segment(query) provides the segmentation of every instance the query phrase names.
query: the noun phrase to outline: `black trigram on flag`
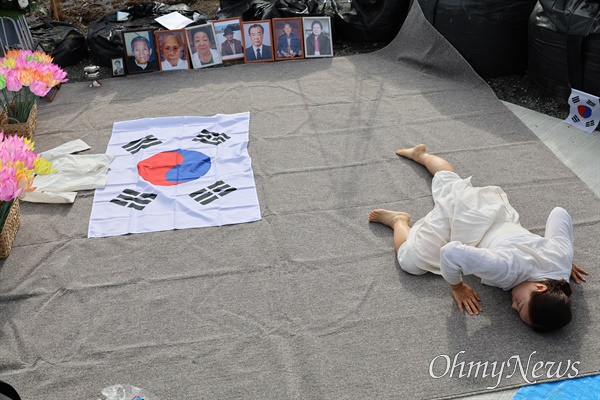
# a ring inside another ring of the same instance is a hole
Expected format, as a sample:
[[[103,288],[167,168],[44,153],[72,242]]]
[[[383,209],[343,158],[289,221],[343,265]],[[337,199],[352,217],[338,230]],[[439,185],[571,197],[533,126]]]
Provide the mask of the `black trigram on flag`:
[[[220,180],[213,184],[207,187],[192,193],[189,196],[202,205],[206,205],[217,199],[226,195],[238,189],[227,184]]]
[[[206,144],[216,145],[220,144],[231,138],[227,134],[223,133],[219,133],[213,132],[203,129],[200,134],[199,134],[191,141],[199,141]]]
[[[589,98],[586,102],[586,104],[587,104],[592,107],[596,107],[596,103],[595,103],[591,100]]]
[[[132,154],[135,154],[143,149],[149,148],[149,147],[161,144],[163,143],[153,135],[149,135],[145,137],[131,142],[121,147]]]
[[[595,125],[595,121],[593,120],[586,122],[586,127],[590,127]]]
[[[576,122],[580,122],[580,118],[576,115],[575,114],[572,118],[571,117],[572,121],[578,123]]]
[[[144,209],[149,203],[157,197],[157,194],[151,193],[145,193],[139,192],[129,189],[125,189],[120,195],[115,198],[111,200],[111,202],[120,206],[126,207],[133,208],[140,211]]]
[[[575,96],[571,98],[572,103],[578,103],[580,100],[579,96]]]

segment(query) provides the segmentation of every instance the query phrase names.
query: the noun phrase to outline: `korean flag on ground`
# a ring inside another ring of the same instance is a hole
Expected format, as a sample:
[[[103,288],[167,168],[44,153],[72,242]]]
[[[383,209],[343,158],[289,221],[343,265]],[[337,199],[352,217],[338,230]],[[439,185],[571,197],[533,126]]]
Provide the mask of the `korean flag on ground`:
[[[570,114],[565,121],[566,122],[578,128],[590,133],[595,130],[600,122],[600,99],[597,97],[584,92],[573,89],[569,98]]]
[[[109,171],[105,188],[96,190],[89,224],[88,237],[104,237],[135,233],[226,225],[260,220],[261,216],[250,158],[247,151],[249,126],[249,113],[217,115],[211,117],[187,117],[153,118],[119,122],[113,124],[113,131],[106,153],[115,156]]]

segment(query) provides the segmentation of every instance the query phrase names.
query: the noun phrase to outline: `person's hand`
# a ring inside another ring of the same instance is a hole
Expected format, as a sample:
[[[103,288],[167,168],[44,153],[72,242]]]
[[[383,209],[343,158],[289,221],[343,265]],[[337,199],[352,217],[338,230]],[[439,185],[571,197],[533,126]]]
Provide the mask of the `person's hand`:
[[[474,314],[478,315],[481,310],[482,312],[482,307],[480,304],[480,299],[477,293],[469,286],[462,282],[456,285],[451,285],[454,297],[458,305],[460,312],[466,310],[469,315],[473,315]]]
[[[586,279],[582,276],[584,275],[588,275],[587,271],[579,267],[573,263],[571,272],[570,277],[574,282],[578,284],[582,282],[586,282]]]

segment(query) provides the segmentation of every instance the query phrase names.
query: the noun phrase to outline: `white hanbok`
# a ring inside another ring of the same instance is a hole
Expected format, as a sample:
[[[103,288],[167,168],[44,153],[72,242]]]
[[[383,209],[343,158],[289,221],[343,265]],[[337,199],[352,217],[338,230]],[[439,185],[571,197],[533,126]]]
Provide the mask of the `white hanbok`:
[[[510,204],[503,190],[497,186],[473,187],[469,178],[463,180],[454,172],[442,171],[435,174],[432,184],[432,193],[435,204],[433,211],[413,225],[406,241],[398,250],[398,260],[402,269],[413,274],[433,273],[440,274],[451,284],[457,284],[462,281],[462,275],[475,275],[482,279],[482,283],[508,290],[525,281],[541,281],[547,279],[569,279],[573,257],[573,231],[571,218],[564,208],[557,207],[551,212],[548,218],[544,237],[531,233],[520,225],[518,214]]]
[[[177,65],[173,66],[169,61],[165,60],[161,62],[161,70],[166,71],[164,70],[168,70],[189,69],[188,61],[187,60],[179,59]]]

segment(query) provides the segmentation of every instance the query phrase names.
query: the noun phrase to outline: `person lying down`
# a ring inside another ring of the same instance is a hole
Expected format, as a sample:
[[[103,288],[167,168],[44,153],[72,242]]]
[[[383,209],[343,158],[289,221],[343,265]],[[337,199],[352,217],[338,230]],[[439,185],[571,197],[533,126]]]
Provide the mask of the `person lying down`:
[[[552,210],[547,220],[544,237],[531,233],[520,225],[518,214],[509,203],[507,196],[501,188],[495,186],[475,187],[470,183],[470,178],[462,179],[455,173],[452,165],[442,158],[428,153],[424,144],[415,147],[397,150],[396,154],[424,165],[433,176],[432,193],[435,205],[427,215],[409,227],[410,217],[408,213],[379,209],[373,210],[368,217],[369,222],[380,223],[393,229],[394,246],[401,269],[411,274],[420,275],[429,272],[440,275],[449,283],[460,311],[466,310],[469,315],[478,314],[482,311],[479,294],[461,280],[463,275],[476,275],[484,284],[512,291],[512,308],[518,312],[521,319],[535,331],[544,332],[558,329],[568,324],[572,318],[569,277],[576,283],[584,282],[587,271],[573,264],[573,232],[572,219],[565,209],[557,207]]]

